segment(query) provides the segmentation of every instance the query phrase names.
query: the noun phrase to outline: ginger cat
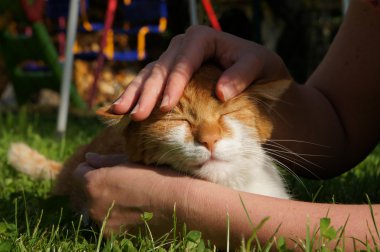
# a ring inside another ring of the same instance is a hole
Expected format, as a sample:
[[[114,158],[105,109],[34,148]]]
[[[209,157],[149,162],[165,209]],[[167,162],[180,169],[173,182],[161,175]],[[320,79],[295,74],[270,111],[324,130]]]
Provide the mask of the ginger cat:
[[[56,178],[55,194],[70,195],[74,206],[81,205],[80,201],[84,199],[72,180],[72,173],[79,164],[85,160],[85,153],[92,152],[106,154],[125,153],[131,162],[141,162],[148,165],[166,165],[196,177],[243,191],[282,198],[289,198],[286,188],[272,158],[267,155],[262,145],[271,135],[273,126],[271,122],[270,112],[277,101],[290,84],[291,80],[283,80],[262,84],[252,85],[240,95],[224,103],[217,99],[214,93],[215,85],[221,73],[220,69],[213,65],[204,65],[193,76],[177,106],[170,113],[162,113],[157,107],[152,113],[148,119],[140,122],[130,121],[128,115],[121,116],[111,115],[105,110],[100,111],[107,117],[111,117],[118,124],[108,127],[90,143],[78,149],[71,158],[67,160],[63,166],[45,158],[23,144],[18,143],[11,146],[8,157],[9,163],[17,169],[35,177]],[[38,156],[34,160],[29,156]]]

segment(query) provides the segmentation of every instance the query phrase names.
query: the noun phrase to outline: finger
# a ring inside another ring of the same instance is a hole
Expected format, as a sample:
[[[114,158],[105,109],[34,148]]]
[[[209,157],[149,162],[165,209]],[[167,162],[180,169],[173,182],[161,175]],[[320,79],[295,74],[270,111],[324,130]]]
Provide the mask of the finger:
[[[153,63],[149,63],[151,64],[146,65],[132,81],[127,87],[126,89],[118,99],[113,103],[112,107],[112,111],[117,114],[124,114],[130,111],[137,101],[141,93],[143,83],[149,75],[153,66]]]
[[[127,157],[123,154],[102,155],[96,154],[98,153],[89,152],[85,154],[86,162],[90,165],[95,168],[110,167],[126,163],[128,161]]]
[[[82,185],[85,183],[82,183],[88,173],[94,170],[94,168],[87,163],[85,162],[81,163],[80,163],[76,169],[74,171],[73,176],[74,174],[74,179],[79,183],[77,184]]]
[[[224,71],[218,81],[216,88],[216,93],[219,99],[223,101],[226,101],[236,96],[242,92],[254,81],[259,78],[262,71],[262,64],[258,63],[257,57],[253,57],[251,56],[240,59]]]
[[[186,85],[195,71],[199,68],[203,61],[209,58],[215,51],[215,45],[214,41],[216,36],[217,31],[208,27],[196,26],[191,26],[186,32],[178,52],[172,68],[167,80],[167,84],[164,91],[163,98],[160,108],[163,111],[170,111],[178,102]]]
[[[179,35],[173,38],[168,48],[152,66],[149,75],[145,80],[142,88],[140,97],[136,105],[132,111],[131,114],[133,120],[142,120],[148,117],[152,111],[162,94],[164,87],[166,83],[168,73],[172,66],[183,36]]]
[[[144,119],[148,117],[152,111],[163,92],[166,81],[167,76],[170,66],[170,59],[165,60],[161,59],[161,61],[154,64],[148,77],[147,77],[141,90],[141,94],[137,103],[131,112],[131,116],[133,120],[139,121]]]

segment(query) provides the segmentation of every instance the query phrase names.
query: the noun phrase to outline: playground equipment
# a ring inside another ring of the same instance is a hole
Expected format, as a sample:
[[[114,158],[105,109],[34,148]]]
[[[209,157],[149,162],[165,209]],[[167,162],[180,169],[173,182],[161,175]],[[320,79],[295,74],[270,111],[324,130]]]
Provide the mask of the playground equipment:
[[[31,93],[36,92],[43,88],[53,89],[61,92],[61,102],[57,130],[61,133],[65,131],[69,104],[68,100],[70,96],[75,106],[83,107],[84,103],[71,82],[73,59],[73,49],[76,58],[86,58],[90,60],[97,60],[97,68],[95,75],[99,74],[104,60],[123,61],[143,61],[147,56],[145,39],[148,33],[161,33],[166,30],[167,18],[166,4],[164,0],[140,0],[132,1],[124,0],[120,7],[123,11],[123,27],[113,27],[113,21],[117,0],[108,0],[109,6],[104,24],[91,22],[86,15],[86,6],[90,5],[88,0],[71,0],[69,5],[69,0],[0,0],[0,51],[5,61],[6,69],[15,90],[17,100],[21,104],[27,101]],[[75,49],[74,42],[77,31],[82,32],[98,31],[103,33],[99,51],[83,52]],[[119,51],[115,50],[113,34],[123,34],[127,36],[135,36],[137,40],[137,45],[135,49]],[[58,54],[42,21],[44,15],[49,18],[58,20]],[[88,104],[93,105],[93,98],[96,91],[96,77]],[[81,23],[78,27],[78,13],[81,13]],[[17,23],[17,28],[12,31],[9,27]],[[60,58],[64,61],[63,73]]]
[[[223,30],[222,29],[220,25],[217,17],[210,1],[211,0],[202,0],[202,3],[206,13],[209,19],[211,26],[215,29],[219,31]]]
[[[124,1],[120,7],[123,11],[122,20],[122,27],[114,25],[115,11],[118,4],[118,0],[108,0],[108,5],[104,24],[93,23],[83,14],[86,18],[83,19],[81,32],[103,31],[99,51],[92,51],[80,52],[74,47],[75,57],[87,60],[96,60],[97,64],[94,74],[94,80],[87,101],[89,107],[93,107],[95,103],[95,99],[99,77],[105,60],[120,61],[128,62],[145,60],[147,56],[146,49],[146,36],[150,33],[162,33],[166,30],[167,22],[167,9],[165,0],[146,0]],[[135,49],[130,48],[121,50],[115,50],[114,41],[114,36],[122,34],[129,37],[133,36],[137,38],[137,44]]]
[[[74,48],[75,57],[84,60],[93,60],[97,59],[99,52],[103,53],[106,60],[121,61],[127,62],[144,60],[147,56],[146,49],[146,43],[145,38],[147,34],[152,33],[160,34],[166,31],[167,21],[167,8],[165,0],[135,0],[131,1],[124,0],[121,5],[119,1],[113,0],[109,0],[104,23],[92,22],[84,9],[89,9],[90,4],[88,1],[82,0],[80,13],[82,22],[79,25],[78,33],[83,33],[102,32],[102,38],[104,46],[100,50],[92,51],[82,51],[76,41]],[[116,50],[114,45],[115,41],[114,36],[120,34],[128,36],[132,36],[137,38],[137,44],[136,48],[132,48],[120,50]],[[115,11],[116,6],[119,10],[118,24],[114,25]],[[56,0],[48,0],[51,1],[58,1]]]
[[[62,72],[57,53],[55,48],[42,21],[43,9],[45,1],[41,0],[30,1],[26,0],[15,1],[9,0],[2,0],[0,3],[0,12],[3,19],[0,29],[0,49],[4,59],[7,72],[16,94],[17,101],[21,104],[27,101],[31,93],[41,90],[43,88],[49,88],[58,91],[62,76]],[[83,107],[83,103],[73,87],[70,93],[75,106]],[[12,30],[12,25],[15,26]]]
[[[57,132],[60,137],[64,135],[66,131],[68,114],[69,102],[69,95],[71,87],[71,80],[73,67],[73,57],[72,50],[76,35],[76,29],[78,21],[78,12],[79,0],[71,0],[70,2],[69,15],[67,35],[67,41],[65,55],[64,71],[64,75],[62,79],[60,92],[61,96],[60,104],[58,113],[57,126]]]
[[[212,27],[217,30],[221,31],[222,30],[220,25],[216,14],[210,0],[202,0],[202,4],[208,18]],[[197,12],[197,0],[188,0],[190,23],[192,25],[198,25],[199,23]]]
[[[100,47],[100,51],[98,55],[96,68],[94,76],[94,82],[93,82],[88,101],[88,105],[89,107],[93,107],[95,99],[95,97],[97,89],[97,85],[101,70],[103,68],[105,57],[105,53],[104,51],[108,39],[106,38],[112,38],[113,34],[110,31],[112,27],[114,20],[115,11],[117,6],[117,0],[109,0],[108,3],[107,12],[104,27],[104,31]],[[113,41],[112,41],[108,44],[111,44],[110,49],[111,47],[111,53],[113,53]]]
[[[76,57],[90,60],[96,57],[97,61],[97,66],[94,75],[94,79],[87,104],[92,107],[94,103],[99,75],[105,60],[124,61],[133,61],[145,59],[147,55],[145,49],[145,38],[148,33],[161,33],[166,30],[167,18],[167,12],[165,0],[152,0],[124,1],[123,9],[125,15],[124,20],[128,25],[128,30],[124,27],[120,28],[113,27],[113,21],[117,4],[117,0],[109,0],[104,25],[90,22],[86,15],[83,20],[81,32],[103,31],[100,48],[99,52],[80,52],[77,50],[74,51]],[[137,35],[137,50],[121,51],[115,52],[113,44],[113,34],[120,33],[128,35]],[[78,13],[79,0],[71,0],[70,4],[69,19],[69,27],[68,34],[72,34],[66,39],[72,42],[75,38],[75,32],[73,27],[77,22],[77,18],[76,13]],[[63,95],[61,99],[61,103],[58,120],[57,130],[61,135],[65,132],[67,120],[67,114],[68,100],[67,95]],[[63,80],[62,85],[61,94],[68,94],[68,80]],[[66,59],[68,52],[76,47],[68,43],[66,51]],[[154,24],[149,24],[153,21],[159,21]],[[143,23],[146,19],[149,23]],[[82,13],[84,9],[82,6]]]

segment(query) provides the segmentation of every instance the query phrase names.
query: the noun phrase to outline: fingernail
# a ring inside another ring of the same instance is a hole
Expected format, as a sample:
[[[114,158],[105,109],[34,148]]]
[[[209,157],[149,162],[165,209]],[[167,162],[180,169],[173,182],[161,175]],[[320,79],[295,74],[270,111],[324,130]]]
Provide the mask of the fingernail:
[[[169,106],[169,102],[170,100],[168,95],[165,95],[162,100],[162,102],[160,106],[160,108],[164,108]]]
[[[134,113],[138,112],[140,106],[138,103],[131,112],[130,114],[136,114]]]
[[[115,101],[112,103],[115,105],[120,104],[122,99],[120,98],[122,97],[119,98]]]
[[[226,101],[232,98],[233,96],[233,94],[231,88],[227,87],[229,86],[224,85],[222,86],[221,87],[221,91],[223,98],[224,101]]]

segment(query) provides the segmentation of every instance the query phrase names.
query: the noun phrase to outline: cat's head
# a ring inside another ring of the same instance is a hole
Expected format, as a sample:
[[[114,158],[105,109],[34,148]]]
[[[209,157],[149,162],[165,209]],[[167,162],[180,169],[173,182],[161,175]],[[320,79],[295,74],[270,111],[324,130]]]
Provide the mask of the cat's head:
[[[260,145],[270,137],[272,130],[272,125],[269,114],[274,104],[289,85],[289,80],[279,81],[263,84],[252,85],[240,95],[224,103],[217,99],[214,92],[216,83],[221,73],[220,69],[214,66],[207,65],[202,67],[194,76],[189,84],[185,87],[184,93],[177,106],[169,113],[162,113],[157,106],[148,119],[138,122],[127,120],[128,116],[124,116],[123,122],[115,127],[123,127],[122,133],[126,140],[126,153],[131,161],[149,164],[168,165],[176,169],[216,182],[224,179],[219,176],[226,177],[230,176],[245,162],[259,162],[264,162],[264,153]]]

